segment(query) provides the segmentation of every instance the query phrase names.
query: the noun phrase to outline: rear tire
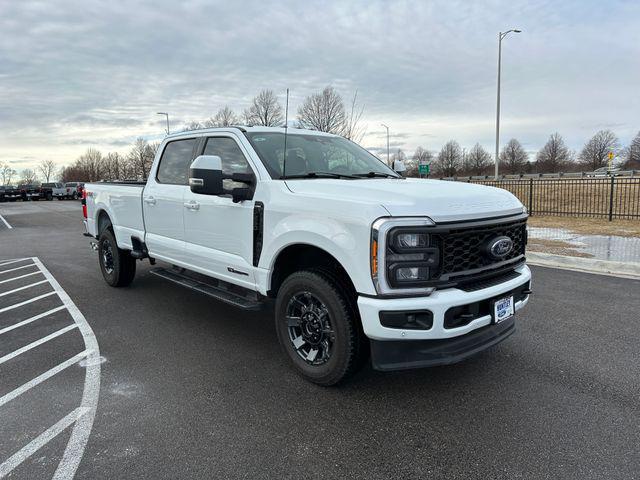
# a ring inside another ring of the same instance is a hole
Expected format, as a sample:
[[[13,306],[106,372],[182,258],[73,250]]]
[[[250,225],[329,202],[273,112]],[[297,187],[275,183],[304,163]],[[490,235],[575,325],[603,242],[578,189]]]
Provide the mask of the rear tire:
[[[104,229],[100,236],[98,244],[98,255],[101,272],[107,284],[113,287],[124,287],[130,285],[134,279],[136,268],[136,260],[131,256],[129,251],[118,248],[112,229],[110,227]]]
[[[358,319],[353,313],[349,300],[344,292],[329,276],[317,271],[300,271],[292,274],[284,281],[278,292],[275,311],[276,330],[281,347],[292,362],[295,370],[307,380],[320,385],[329,386],[339,383],[353,373],[361,363],[359,360],[363,353],[361,347],[361,331],[357,326]]]

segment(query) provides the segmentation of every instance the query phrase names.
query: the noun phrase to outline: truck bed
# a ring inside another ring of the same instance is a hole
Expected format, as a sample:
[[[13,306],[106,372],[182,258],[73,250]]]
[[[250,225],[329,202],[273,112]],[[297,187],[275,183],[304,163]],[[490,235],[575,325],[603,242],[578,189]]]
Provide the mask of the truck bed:
[[[88,183],[84,186],[87,193],[86,199],[87,213],[87,229],[90,234],[97,236],[99,232],[100,211],[104,210],[108,211],[112,221],[117,242],[121,248],[131,248],[131,236],[144,240],[144,226],[142,206],[142,196],[145,182],[100,182],[98,183]]]

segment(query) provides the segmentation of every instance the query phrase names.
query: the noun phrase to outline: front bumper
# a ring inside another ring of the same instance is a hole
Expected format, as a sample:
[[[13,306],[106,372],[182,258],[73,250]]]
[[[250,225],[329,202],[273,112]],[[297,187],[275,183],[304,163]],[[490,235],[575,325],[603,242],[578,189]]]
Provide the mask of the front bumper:
[[[490,347],[504,340],[515,331],[515,321],[513,316],[499,324],[488,325],[465,335],[448,339],[432,340],[397,341],[385,341],[371,340],[371,356],[374,369],[382,371],[389,371],[428,367],[457,363]]]
[[[501,283],[474,291],[465,291],[455,288],[435,291],[430,296],[404,298],[358,297],[358,305],[364,332],[371,341],[372,359],[375,369],[389,370],[454,363],[491,346],[506,338],[516,328],[513,319],[497,325],[493,324],[492,316],[487,310],[486,306],[488,301],[516,292],[520,293],[530,286],[531,278],[531,271],[525,264],[514,270],[519,274]],[[409,312],[426,310],[432,312],[432,326],[427,329],[414,329],[390,328],[383,325],[380,319],[380,312]],[[474,318],[464,325],[447,328],[445,324],[446,312],[454,307],[467,306],[476,304],[484,307],[475,310],[479,312]],[[516,294],[514,299],[516,312],[528,303],[529,295]]]

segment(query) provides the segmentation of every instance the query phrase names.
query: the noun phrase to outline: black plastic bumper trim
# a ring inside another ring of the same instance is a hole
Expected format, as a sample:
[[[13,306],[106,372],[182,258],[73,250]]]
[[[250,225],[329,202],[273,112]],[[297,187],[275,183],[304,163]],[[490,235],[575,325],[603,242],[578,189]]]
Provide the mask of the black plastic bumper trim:
[[[389,371],[428,367],[453,364],[479,353],[491,347],[504,340],[515,331],[515,319],[513,317],[498,324],[488,325],[464,335],[447,339],[421,340],[394,340],[390,341],[370,340],[371,348],[371,357],[373,368],[382,371]]]

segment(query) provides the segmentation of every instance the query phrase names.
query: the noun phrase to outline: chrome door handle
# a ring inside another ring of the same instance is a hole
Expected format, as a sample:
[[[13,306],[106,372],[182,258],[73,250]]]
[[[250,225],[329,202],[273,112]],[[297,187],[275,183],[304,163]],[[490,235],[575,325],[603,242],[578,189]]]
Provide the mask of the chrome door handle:
[[[193,201],[188,202],[184,203],[185,208],[192,210],[199,210],[200,206],[200,203]]]
[[[150,205],[155,205],[156,203],[156,199],[154,197],[150,196],[151,197],[146,197],[144,200],[144,202]]]

